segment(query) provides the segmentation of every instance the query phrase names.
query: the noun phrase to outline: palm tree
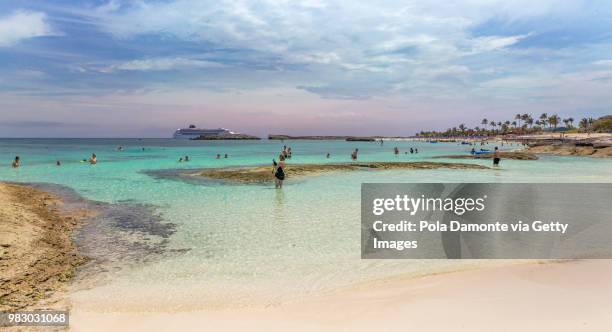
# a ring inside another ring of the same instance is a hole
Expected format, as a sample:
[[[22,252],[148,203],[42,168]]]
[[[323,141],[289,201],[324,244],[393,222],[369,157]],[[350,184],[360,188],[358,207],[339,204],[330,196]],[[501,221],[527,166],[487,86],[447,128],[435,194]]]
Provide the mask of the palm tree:
[[[586,118],[582,118],[579,123],[579,127],[587,131],[589,127],[589,120]]]
[[[509,125],[510,127],[511,122],[507,120],[508,121],[504,121],[501,126],[502,130],[503,133],[504,131],[504,133],[508,131]]]
[[[548,119],[549,124],[555,128],[553,129],[556,129],[560,119],[558,115],[554,114],[556,115],[551,115]]]
[[[482,125],[486,128],[488,124],[488,121],[485,117],[481,122]]]
[[[571,128],[573,128],[574,119],[573,117],[569,117],[568,120],[569,123]]]
[[[520,122],[522,119],[522,115],[520,114],[516,114],[514,119],[517,120],[518,120],[518,123],[520,127]],[[516,125],[515,126],[516,128]]]
[[[517,128],[517,121],[513,121],[512,124],[513,127],[516,128]]]
[[[540,123],[542,127],[546,126],[548,117],[547,113],[542,113],[540,116]]]
[[[525,121],[529,118],[530,118],[532,117],[528,114],[526,113],[521,116],[521,120]]]
[[[462,133],[462,134],[464,133],[466,128],[465,124],[460,124],[458,128],[459,128],[459,129]]]
[[[569,128],[569,119],[566,118],[566,119],[561,120],[564,122],[565,126]]]
[[[529,115],[525,114],[526,116],[525,123],[529,125],[531,127],[532,127],[534,122],[533,118]]]

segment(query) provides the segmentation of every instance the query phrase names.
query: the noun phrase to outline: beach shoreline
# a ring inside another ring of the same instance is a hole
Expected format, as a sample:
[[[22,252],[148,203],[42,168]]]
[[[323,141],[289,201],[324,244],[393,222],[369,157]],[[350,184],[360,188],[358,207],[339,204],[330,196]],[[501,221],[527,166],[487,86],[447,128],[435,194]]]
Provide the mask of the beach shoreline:
[[[612,286],[600,276],[612,274],[612,260],[584,260],[542,263],[538,262],[505,266],[497,266],[450,273],[433,274],[415,278],[397,278],[350,287],[333,292],[267,308],[248,308],[225,310],[210,310],[163,312],[107,312],[74,310],[71,320],[74,328],[85,327],[95,330],[197,330],[203,326],[218,331],[230,331],[244,329],[252,331],[278,331],[290,329],[294,331],[368,331],[374,329],[391,329],[398,326],[409,326],[420,331],[447,331],[451,330],[490,331],[494,325],[504,330],[540,331],[544,330],[567,331],[606,331],[612,322],[612,317],[605,314],[612,309],[609,299],[612,294]],[[567,302],[568,297],[575,303],[589,303],[589,306],[576,306]]]
[[[24,185],[0,183],[0,251],[0,311],[19,310],[34,307],[42,300],[57,296],[74,276],[77,268],[88,260],[78,252],[73,235],[80,225],[80,220],[85,217],[86,211],[74,211],[71,215],[61,211],[62,202],[60,198],[47,192]]]

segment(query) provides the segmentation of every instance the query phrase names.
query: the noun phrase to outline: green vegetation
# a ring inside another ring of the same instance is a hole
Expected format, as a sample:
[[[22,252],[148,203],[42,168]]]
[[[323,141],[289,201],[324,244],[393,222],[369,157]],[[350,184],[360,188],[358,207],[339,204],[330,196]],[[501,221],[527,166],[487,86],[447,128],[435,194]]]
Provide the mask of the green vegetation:
[[[516,134],[520,135],[541,133],[547,131],[556,131],[561,123],[565,124],[563,130],[567,132],[612,132],[612,115],[605,116],[597,120],[590,118],[584,118],[580,120],[577,127],[574,126],[575,119],[571,117],[561,119],[557,114],[548,115],[547,113],[543,113],[535,120],[531,114],[515,114],[513,121],[496,121],[485,118],[481,122],[482,127],[477,126],[473,128],[469,128],[465,124],[461,124],[455,127],[449,128],[444,131],[422,131],[416,134],[420,137],[436,137],[481,136]]]

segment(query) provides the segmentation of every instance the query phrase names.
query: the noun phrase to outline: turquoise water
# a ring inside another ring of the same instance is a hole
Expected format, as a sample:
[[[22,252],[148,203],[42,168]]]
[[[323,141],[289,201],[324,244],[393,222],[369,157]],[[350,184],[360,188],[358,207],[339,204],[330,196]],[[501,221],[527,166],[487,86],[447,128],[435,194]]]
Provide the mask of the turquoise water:
[[[73,288],[72,297],[77,306],[115,310],[167,310],[277,303],[366,281],[402,274],[418,274],[460,268],[475,262],[429,261],[360,261],[360,185],[364,182],[612,182],[612,159],[545,156],[536,161],[503,160],[500,170],[404,170],[333,173],[292,181],[290,175],[283,190],[275,190],[272,185],[241,185],[202,181],[188,182],[148,175],[151,171],[160,170],[269,164],[286,143],[295,152],[289,163],[348,162],[350,153],[355,147],[360,149],[359,161],[432,161],[467,162],[489,165],[490,161],[429,159],[434,156],[468,152],[471,147],[448,143],[429,144],[424,142],[390,141],[383,143],[330,141],[287,141],[233,142],[181,141],[166,139],[123,140],[101,139],[5,139],[0,141],[0,180],[31,183],[50,183],[68,187],[86,199],[115,205],[127,210],[137,211],[136,206],[146,206],[149,214],[142,214],[142,223],[159,222],[173,226],[173,232],[165,238],[113,227],[101,231],[96,227],[87,228],[89,249],[110,257],[111,264],[97,269],[103,277],[89,278],[85,272]],[[140,236],[154,244],[163,242],[164,251],[140,260],[113,256],[115,238],[126,240]],[[99,164],[94,166],[78,161],[97,153]],[[12,170],[10,163],[16,154],[21,156],[23,167]],[[418,147],[419,154],[402,154],[410,147]],[[187,154],[192,161],[178,164],[178,158]],[[217,153],[228,154],[230,158],[214,159]],[[398,156],[393,155],[392,150],[397,145],[402,153]],[[96,237],[110,237],[108,241],[97,242]],[[55,160],[62,160],[62,167],[55,166]],[[332,158],[326,160],[325,153],[331,153]],[[117,151],[117,146],[123,146],[125,151]],[[519,148],[505,145],[504,149]]]

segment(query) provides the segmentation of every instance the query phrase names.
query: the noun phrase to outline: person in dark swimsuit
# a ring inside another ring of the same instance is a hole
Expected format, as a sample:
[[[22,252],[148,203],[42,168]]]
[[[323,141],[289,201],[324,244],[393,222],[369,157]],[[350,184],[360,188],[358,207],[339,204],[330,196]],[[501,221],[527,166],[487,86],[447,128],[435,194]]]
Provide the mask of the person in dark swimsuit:
[[[499,166],[500,160],[500,153],[498,147],[495,147],[493,157],[493,165],[495,166]]]
[[[282,153],[279,157],[279,163],[276,163],[275,159],[274,161],[273,159],[274,170],[275,184],[275,188],[279,188],[278,189],[282,188],[283,182],[285,178],[285,157]]]

